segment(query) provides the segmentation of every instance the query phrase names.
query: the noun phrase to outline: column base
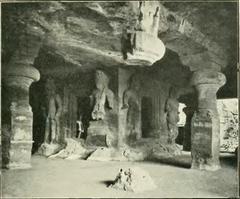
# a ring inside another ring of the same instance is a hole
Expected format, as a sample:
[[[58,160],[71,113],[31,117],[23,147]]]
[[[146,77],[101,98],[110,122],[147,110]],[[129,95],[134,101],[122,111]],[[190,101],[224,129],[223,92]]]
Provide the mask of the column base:
[[[218,160],[212,161],[214,160],[208,159],[209,160],[200,159],[194,160],[194,159],[192,160],[191,169],[205,170],[210,171],[215,171],[220,169],[221,168],[220,161]]]
[[[9,163],[6,165],[4,166],[8,169],[24,169],[31,168],[31,153],[32,145],[33,141],[11,141],[11,143],[9,153]]]
[[[191,148],[192,160],[192,168],[203,170],[215,171],[216,170],[220,169],[219,152],[219,132],[217,116],[213,111],[209,109],[204,109],[206,110],[200,110],[193,115],[192,122]]]

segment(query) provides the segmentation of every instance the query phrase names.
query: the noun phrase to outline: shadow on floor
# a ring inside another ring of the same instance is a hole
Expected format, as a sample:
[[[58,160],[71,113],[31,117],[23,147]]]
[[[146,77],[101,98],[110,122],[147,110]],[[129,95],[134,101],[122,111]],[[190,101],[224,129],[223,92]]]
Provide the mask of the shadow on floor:
[[[191,168],[191,155],[192,154],[189,153],[185,154],[173,157],[165,157],[157,158],[153,160],[148,160],[148,162],[152,162],[159,163],[172,166],[184,168],[188,169]],[[236,155],[229,153],[221,153],[220,156],[220,161],[222,166],[225,167],[237,168],[237,159]]]
[[[178,167],[184,168],[188,169],[191,168],[191,156],[190,154],[188,155],[184,155],[172,157],[166,157],[156,158],[152,160],[148,160],[148,162],[160,163],[162,164]]]
[[[104,180],[106,181],[101,181],[101,184],[104,184],[108,187],[113,184],[114,181],[112,180]]]
[[[221,153],[220,156],[220,161],[222,165],[222,166],[227,167],[237,168],[237,156],[235,154],[229,153]]]

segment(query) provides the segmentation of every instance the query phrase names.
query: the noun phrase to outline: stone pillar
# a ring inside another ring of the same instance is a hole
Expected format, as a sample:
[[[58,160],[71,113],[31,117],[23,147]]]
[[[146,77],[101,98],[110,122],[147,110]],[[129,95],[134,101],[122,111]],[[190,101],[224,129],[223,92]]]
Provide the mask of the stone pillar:
[[[220,168],[219,156],[220,142],[220,124],[219,117],[217,109],[216,100],[216,94],[219,88],[225,84],[226,80],[225,76],[222,73],[211,70],[203,70],[194,72],[192,79],[192,83],[195,87],[198,93],[198,110],[194,114],[192,120],[191,128],[192,132],[191,142],[192,168],[210,170],[216,170]]]
[[[127,121],[126,121],[128,109],[123,109],[123,101],[124,91],[127,90],[129,85],[128,84],[129,79],[133,73],[133,71],[121,68],[118,68],[118,148],[121,148],[126,146],[127,145],[126,124]]]
[[[186,115],[186,122],[184,127],[184,131],[183,146],[183,150],[186,151],[190,151],[191,149],[191,122],[195,109],[195,108],[188,106],[184,108],[183,107],[183,111]]]
[[[37,27],[26,26],[23,34],[19,36],[19,43],[18,47],[12,56],[8,64],[2,69],[3,75],[3,82],[7,88],[7,92],[2,95],[8,95],[9,102],[11,105],[9,109],[11,117],[9,135],[4,137],[9,137],[9,141],[3,143],[9,143],[9,146],[2,146],[5,147],[9,147],[7,154],[7,157],[3,158],[7,161],[3,162],[3,167],[11,169],[20,168],[27,168],[31,167],[30,158],[31,160],[32,138],[32,132],[33,114],[31,108],[29,104],[29,88],[32,82],[40,80],[40,75],[37,69],[32,66],[35,58],[38,54],[39,48],[40,48],[43,34],[42,30]]]
[[[167,131],[163,126],[165,122],[162,120],[166,118],[163,117],[164,113],[164,107],[165,103],[162,102],[162,100],[161,96],[157,95],[156,95],[154,96],[153,97],[153,107],[152,112],[153,110],[152,117],[152,125],[153,131],[152,129],[151,137],[159,138],[162,143],[167,143],[168,136]]]

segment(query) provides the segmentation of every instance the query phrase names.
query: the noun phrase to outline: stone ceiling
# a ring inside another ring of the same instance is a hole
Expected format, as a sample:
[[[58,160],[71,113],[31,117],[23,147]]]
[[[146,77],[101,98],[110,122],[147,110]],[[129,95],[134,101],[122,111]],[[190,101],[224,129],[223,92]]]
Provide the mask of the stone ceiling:
[[[61,71],[65,70],[71,73],[91,69],[97,66],[115,67],[125,64],[121,54],[121,45],[120,40],[123,26],[129,25],[133,26],[136,20],[137,2],[77,2],[73,3],[65,2],[44,2],[40,3],[15,3],[2,4],[2,57],[3,65],[8,62],[17,46],[23,27],[27,25],[40,27],[45,33],[43,45],[38,57],[35,61],[35,66],[43,73],[50,72],[61,75]],[[180,59],[178,63],[187,67],[191,72],[202,68],[212,68],[216,70],[221,70],[230,75],[237,61],[237,2],[159,2],[160,9],[159,38],[163,41],[167,48],[177,54]],[[180,23],[184,24],[184,31],[179,30]]]

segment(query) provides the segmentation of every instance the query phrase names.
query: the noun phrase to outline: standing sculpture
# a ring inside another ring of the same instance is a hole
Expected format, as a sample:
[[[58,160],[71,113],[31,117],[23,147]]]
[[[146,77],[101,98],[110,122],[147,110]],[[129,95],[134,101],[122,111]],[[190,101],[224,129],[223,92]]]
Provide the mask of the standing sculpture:
[[[77,119],[77,127],[78,125],[77,129],[77,133],[76,137],[80,139],[82,135],[83,132],[84,134],[84,128],[82,120],[82,116],[81,114],[78,121]]]
[[[138,139],[141,135],[140,128],[140,110],[141,110],[139,93],[140,87],[140,83],[136,76],[132,76],[130,80],[129,88],[124,92],[123,97],[123,104],[122,109],[128,109],[127,116],[127,126],[130,132],[129,131],[129,136],[133,136]]]
[[[112,91],[108,88],[109,80],[109,79],[105,73],[103,71],[97,70],[95,74],[95,78],[96,88],[93,92],[90,97],[90,102],[93,107],[93,110],[91,115],[93,120],[103,120],[105,116],[105,108],[106,100],[108,103],[108,107],[111,109],[113,109],[114,99],[114,95]]]
[[[144,2],[139,2],[138,13],[138,19],[135,28],[136,31],[143,31],[151,35],[156,36],[157,36],[158,32],[159,22],[159,6],[154,6],[152,7],[148,2],[142,1]]]
[[[169,131],[168,140],[169,144],[174,144],[176,139],[178,135],[178,128],[177,124],[179,120],[179,114],[178,110],[179,106],[179,103],[177,99],[178,98],[178,94],[174,88],[172,87],[170,90],[169,94],[169,98],[167,100],[165,110],[167,114],[167,118],[166,116],[168,131]]]
[[[96,88],[93,92],[90,97],[90,103],[93,108],[91,115],[91,116],[94,121],[89,122],[89,126],[87,130],[87,134],[86,143],[87,145],[102,146],[113,147],[111,146],[116,145],[116,139],[115,141],[116,136],[114,135],[112,130],[110,130],[109,125],[109,118],[105,118],[106,113],[105,110],[105,105],[108,104],[108,108],[113,109],[114,103],[114,95],[112,91],[108,88],[109,80],[109,79],[106,74],[102,71],[101,70],[97,70],[95,74],[95,78]]]
[[[56,92],[56,87],[53,79],[49,78],[47,81],[45,86],[47,98],[47,102],[45,112],[46,119],[45,134],[44,142],[47,143],[57,143],[59,142],[60,122],[60,117],[62,113],[62,102],[60,97]]]

